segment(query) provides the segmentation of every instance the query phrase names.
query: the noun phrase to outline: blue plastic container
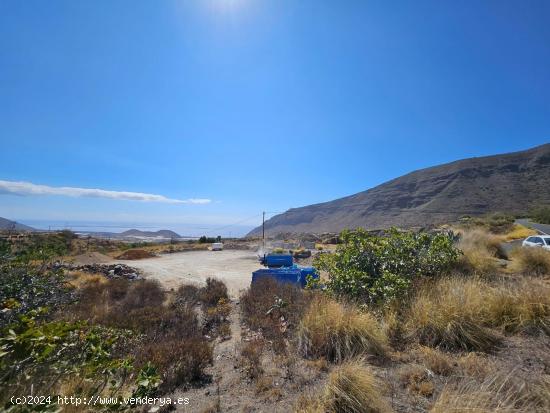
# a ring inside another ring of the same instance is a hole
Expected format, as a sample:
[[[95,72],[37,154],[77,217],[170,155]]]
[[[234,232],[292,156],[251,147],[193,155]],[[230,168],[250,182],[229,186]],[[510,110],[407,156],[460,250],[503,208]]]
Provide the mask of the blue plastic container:
[[[288,254],[267,254],[264,258],[264,265],[270,268],[289,267],[293,267],[293,259],[292,255]]]
[[[252,273],[252,283],[258,282],[260,279],[270,278],[282,283],[290,283],[301,287],[305,287],[307,282],[307,276],[310,275],[315,278],[318,278],[314,268],[310,267],[302,268],[295,266],[290,267],[270,268],[260,269]]]

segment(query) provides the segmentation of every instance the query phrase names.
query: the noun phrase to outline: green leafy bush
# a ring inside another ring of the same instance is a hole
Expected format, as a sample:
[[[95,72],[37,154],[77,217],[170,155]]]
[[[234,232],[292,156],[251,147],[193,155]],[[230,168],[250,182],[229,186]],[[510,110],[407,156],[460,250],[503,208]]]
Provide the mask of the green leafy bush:
[[[454,235],[450,233],[404,232],[393,228],[384,235],[374,235],[362,229],[344,231],[341,235],[342,242],[333,254],[320,254],[315,261],[315,266],[329,275],[327,286],[328,290],[338,296],[342,296],[363,302],[372,303],[386,302],[399,296],[405,292],[415,278],[439,276],[449,271],[459,257],[459,251],[454,244]]]

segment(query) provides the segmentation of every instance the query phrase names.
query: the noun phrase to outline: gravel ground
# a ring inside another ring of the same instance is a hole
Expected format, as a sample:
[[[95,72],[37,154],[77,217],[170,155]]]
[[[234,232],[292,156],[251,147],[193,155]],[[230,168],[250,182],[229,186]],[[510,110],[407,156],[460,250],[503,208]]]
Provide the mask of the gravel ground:
[[[153,258],[137,260],[119,260],[116,261],[140,269],[146,278],[159,280],[165,288],[176,288],[183,284],[190,284],[203,285],[207,277],[215,277],[225,282],[229,290],[230,295],[234,298],[239,297],[239,291],[248,288],[250,284],[252,271],[261,268],[255,251],[244,250],[225,250],[223,251],[196,251],[168,254]]]

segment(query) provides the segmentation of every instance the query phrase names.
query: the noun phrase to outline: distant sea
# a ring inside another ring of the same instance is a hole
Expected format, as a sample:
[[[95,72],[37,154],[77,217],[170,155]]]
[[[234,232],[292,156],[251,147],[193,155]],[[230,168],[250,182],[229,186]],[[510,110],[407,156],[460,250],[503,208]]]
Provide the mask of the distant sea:
[[[256,226],[230,225],[182,224],[137,223],[127,222],[68,221],[44,220],[16,220],[17,222],[42,230],[57,230],[68,229],[77,232],[89,233],[92,232],[101,232],[120,233],[132,229],[136,229],[146,231],[171,230],[183,237],[199,237],[203,235],[209,236],[236,237],[242,237]]]

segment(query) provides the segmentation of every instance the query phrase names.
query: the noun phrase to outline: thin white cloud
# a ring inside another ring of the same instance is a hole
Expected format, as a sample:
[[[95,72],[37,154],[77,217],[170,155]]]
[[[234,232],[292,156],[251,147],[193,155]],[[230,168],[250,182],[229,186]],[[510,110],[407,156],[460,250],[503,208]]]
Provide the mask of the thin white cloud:
[[[146,202],[156,202],[174,204],[207,204],[212,201],[209,199],[194,198],[188,199],[172,199],[161,195],[133,192],[85,188],[69,187],[53,187],[45,185],[39,185],[28,182],[21,182],[0,180],[0,194],[33,195],[53,195],[75,197],[81,197],[104,198],[118,200],[126,200]]]

